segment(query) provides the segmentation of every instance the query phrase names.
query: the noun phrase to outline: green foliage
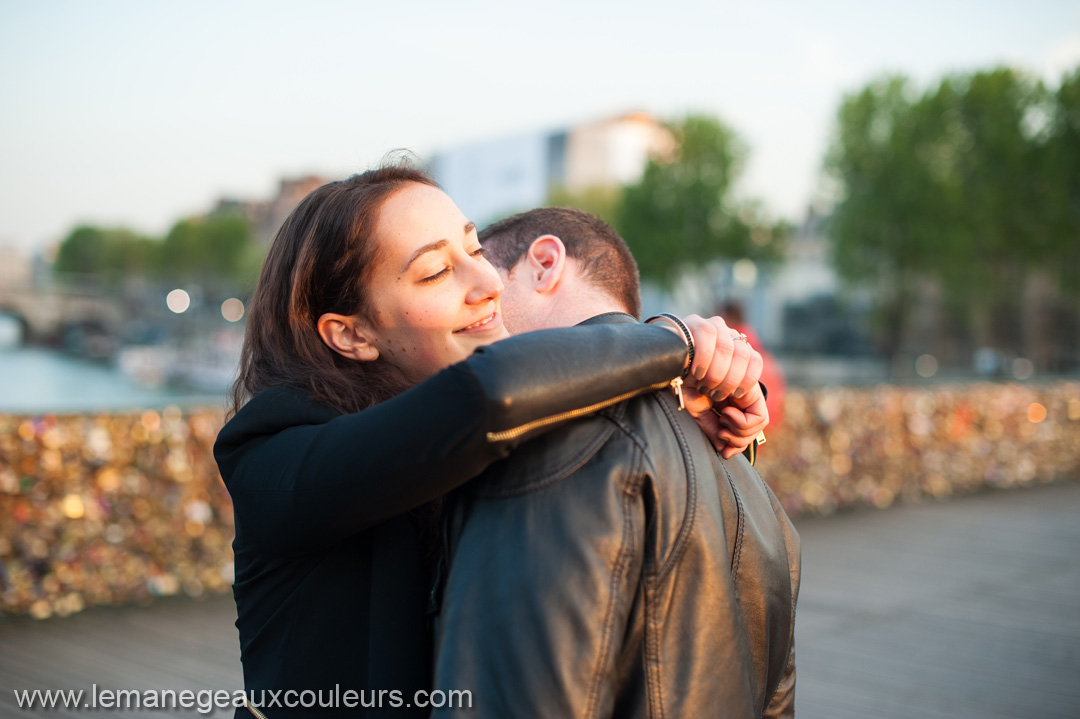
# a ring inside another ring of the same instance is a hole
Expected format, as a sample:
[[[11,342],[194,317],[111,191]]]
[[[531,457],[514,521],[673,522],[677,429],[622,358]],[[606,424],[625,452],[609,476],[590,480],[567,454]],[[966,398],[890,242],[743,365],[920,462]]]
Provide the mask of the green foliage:
[[[1018,336],[1019,304],[1026,278],[1036,269],[1060,274],[1065,245],[1076,247],[1076,226],[1076,190],[1068,199],[1068,176],[1076,183],[1077,135],[1065,105],[1078,75],[1068,78],[1055,98],[1041,84],[1011,69],[1002,69],[948,77],[920,95],[904,77],[885,77],[844,98],[837,116],[835,135],[826,159],[826,170],[837,183],[841,194],[828,225],[836,268],[845,279],[874,286],[878,294],[887,350],[896,350],[920,282],[932,281],[942,289],[947,306],[954,313],[989,328],[990,339]]]
[[[178,278],[205,277],[216,278],[242,278],[247,268],[247,250],[251,242],[251,230],[246,220],[238,215],[223,214],[200,218],[192,218],[181,220],[174,225],[166,236],[162,245],[163,272],[166,276]]]
[[[1050,136],[1041,163],[1050,198],[1053,239],[1048,251],[1058,258],[1058,275],[1063,288],[1073,296],[1080,295],[1080,65],[1064,78],[1057,92],[1053,94]]]
[[[621,188],[597,186],[588,188],[581,192],[573,193],[562,187],[555,187],[549,190],[547,201],[548,206],[572,207],[589,213],[599,217],[609,224],[614,225],[617,219],[617,213],[621,192]]]
[[[53,268],[55,272],[93,276],[107,284],[114,284],[127,277],[152,277],[178,281],[195,279],[204,282],[245,286],[252,284],[263,252],[253,244],[251,231],[246,219],[236,215],[213,215],[205,218],[191,218],[177,222],[163,240],[141,237],[126,229],[110,229],[87,226],[77,227],[62,241]]]
[[[674,158],[653,158],[648,161],[641,180],[625,188],[615,211],[615,224],[635,255],[642,275],[669,285],[681,268],[721,257],[767,260],[780,258],[787,233],[785,224],[769,224],[756,205],[738,203],[732,196],[733,185],[741,169],[746,151],[732,130],[715,118],[691,115],[671,128],[679,145]]]
[[[948,205],[951,154],[936,142],[939,115],[931,107],[920,105],[906,77],[886,77],[845,98],[838,113],[836,137],[826,157],[826,166],[841,187],[843,198],[834,210],[828,224],[834,266],[844,279],[874,283],[881,304],[879,318],[883,327],[887,351],[894,352],[906,321],[915,279],[932,265],[935,250],[940,246]]]
[[[125,276],[145,273],[156,265],[158,244],[152,239],[139,236],[123,228],[101,228],[85,225],[74,228],[60,245],[54,265],[55,272],[93,276],[108,284],[114,283]]]
[[[1030,125],[1038,116],[1047,114],[1045,88],[1008,69],[1001,69],[943,82],[941,87],[954,86],[949,95],[957,126],[952,136],[955,158],[955,180],[962,189],[954,211],[958,227],[956,248],[950,254],[953,261],[941,274],[945,280],[981,303],[999,303],[1008,297],[994,298],[1001,291],[1019,297],[1024,271],[1049,260],[1048,250],[1046,179],[1037,164],[1046,139]]]

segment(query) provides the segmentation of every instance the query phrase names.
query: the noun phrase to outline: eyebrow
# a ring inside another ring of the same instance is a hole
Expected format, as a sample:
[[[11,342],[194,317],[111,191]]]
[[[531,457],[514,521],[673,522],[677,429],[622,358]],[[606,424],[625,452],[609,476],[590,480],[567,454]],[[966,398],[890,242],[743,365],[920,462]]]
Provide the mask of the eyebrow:
[[[448,240],[442,239],[425,245],[417,249],[410,257],[401,270],[402,274],[420,257],[428,252],[437,250],[442,248],[448,244]],[[476,229],[475,222],[469,221],[464,226],[464,235],[467,235]]]

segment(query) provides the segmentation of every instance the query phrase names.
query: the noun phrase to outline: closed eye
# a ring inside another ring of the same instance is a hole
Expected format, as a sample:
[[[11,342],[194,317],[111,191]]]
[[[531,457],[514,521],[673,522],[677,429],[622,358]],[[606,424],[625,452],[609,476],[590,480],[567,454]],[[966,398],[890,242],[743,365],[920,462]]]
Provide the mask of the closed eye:
[[[428,277],[421,279],[420,282],[424,284],[428,284],[436,282],[440,279],[445,276],[450,272],[450,268],[448,267]]]
[[[436,282],[446,275],[451,271],[451,267],[447,267],[434,274],[420,280],[421,283],[428,284]],[[477,258],[483,257],[485,253],[485,249],[482,247],[478,247],[478,248],[470,252],[470,256]]]

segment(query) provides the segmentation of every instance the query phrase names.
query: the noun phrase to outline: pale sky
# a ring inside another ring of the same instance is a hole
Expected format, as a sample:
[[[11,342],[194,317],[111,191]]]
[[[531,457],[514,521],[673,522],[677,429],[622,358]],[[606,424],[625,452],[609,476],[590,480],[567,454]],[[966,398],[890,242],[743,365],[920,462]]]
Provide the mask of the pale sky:
[[[828,0],[594,2],[557,0],[541,3],[306,0],[302,2],[190,2],[0,0],[0,246],[41,247],[60,239],[78,222],[118,225],[160,235],[179,217],[204,212],[222,195],[262,200],[272,195],[279,177],[315,173],[336,177],[368,168],[390,149],[406,147],[423,154],[486,138],[565,127],[641,109],[667,120],[694,111],[720,115],[751,147],[741,195],[759,198],[774,215],[798,221],[817,189],[821,164],[841,96],[885,72],[903,72],[925,86],[947,73],[1012,64],[1056,84],[1062,71],[1080,65],[1080,1],[910,0],[904,3]]]

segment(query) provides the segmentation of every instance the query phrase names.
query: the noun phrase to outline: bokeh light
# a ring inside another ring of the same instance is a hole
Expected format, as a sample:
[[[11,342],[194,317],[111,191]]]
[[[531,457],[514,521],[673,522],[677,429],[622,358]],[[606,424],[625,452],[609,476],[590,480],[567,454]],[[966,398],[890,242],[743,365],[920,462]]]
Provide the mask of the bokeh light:
[[[244,315],[245,308],[242,301],[236,298],[229,298],[222,303],[221,308],[221,313],[224,319],[230,322],[238,322]]]
[[[70,519],[78,519],[83,517],[85,511],[85,507],[80,495],[71,493],[65,496],[62,502],[62,510],[65,516]]]
[[[190,296],[184,289],[174,289],[166,296],[166,304],[171,311],[178,314],[185,312],[190,306]]]
[[[1042,404],[1036,402],[1029,405],[1027,416],[1029,421],[1033,423],[1040,423],[1046,419],[1047,415],[1047,408]]]
[[[1012,364],[1012,371],[1015,378],[1019,380],[1026,380],[1033,376],[1034,372],[1034,364],[1030,359],[1024,358],[1016,358]]]
[[[732,270],[734,281],[741,287],[746,288],[750,288],[754,286],[757,280],[758,274],[758,269],[756,265],[752,260],[743,258],[735,262]]]
[[[919,376],[925,378],[929,378],[935,375],[938,370],[938,361],[933,355],[927,354],[923,354],[916,359],[915,366],[916,371]]]

